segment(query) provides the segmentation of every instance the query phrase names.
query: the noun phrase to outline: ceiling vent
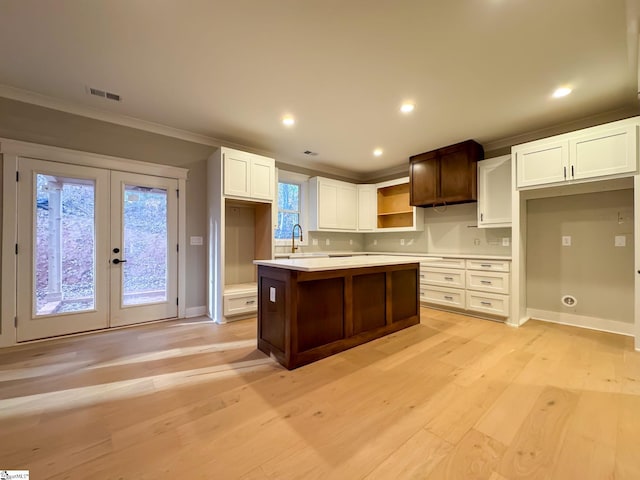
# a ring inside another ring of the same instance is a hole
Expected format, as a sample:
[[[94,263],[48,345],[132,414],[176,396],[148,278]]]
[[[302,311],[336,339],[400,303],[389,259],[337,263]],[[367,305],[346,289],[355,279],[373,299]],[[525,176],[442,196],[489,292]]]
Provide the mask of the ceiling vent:
[[[315,152],[309,150],[305,150],[303,153],[306,155],[313,156],[317,156],[318,154],[319,153]]]
[[[87,90],[89,94],[99,97],[119,102],[121,101],[121,95],[110,92],[91,87],[87,87]]]

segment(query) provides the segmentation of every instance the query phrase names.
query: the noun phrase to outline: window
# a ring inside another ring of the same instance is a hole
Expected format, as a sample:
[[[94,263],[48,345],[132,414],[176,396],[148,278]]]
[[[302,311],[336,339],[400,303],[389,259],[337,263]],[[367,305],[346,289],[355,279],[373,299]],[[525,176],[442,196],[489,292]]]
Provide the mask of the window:
[[[306,189],[308,177],[304,175],[283,171],[278,171],[278,201],[277,224],[274,233],[275,241],[276,245],[284,245],[290,243],[294,225],[299,224],[305,229],[306,217]],[[300,231],[296,229],[295,237],[299,240],[300,236]],[[302,236],[306,241],[306,235]]]
[[[300,223],[300,185],[292,183],[278,182],[278,222],[275,234],[275,239],[282,239],[291,238],[294,225]],[[299,232],[296,230],[296,237],[299,238]]]

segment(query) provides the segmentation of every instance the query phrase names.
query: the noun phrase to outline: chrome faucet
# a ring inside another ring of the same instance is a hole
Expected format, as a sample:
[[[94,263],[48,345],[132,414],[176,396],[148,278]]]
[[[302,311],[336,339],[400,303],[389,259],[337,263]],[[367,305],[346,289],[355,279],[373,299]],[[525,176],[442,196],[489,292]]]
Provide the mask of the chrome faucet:
[[[298,247],[295,246],[295,232],[297,226],[299,229],[299,238],[301,242],[303,241],[303,237],[302,228],[300,224],[295,224],[292,229],[292,242],[291,253],[295,253],[295,251]]]

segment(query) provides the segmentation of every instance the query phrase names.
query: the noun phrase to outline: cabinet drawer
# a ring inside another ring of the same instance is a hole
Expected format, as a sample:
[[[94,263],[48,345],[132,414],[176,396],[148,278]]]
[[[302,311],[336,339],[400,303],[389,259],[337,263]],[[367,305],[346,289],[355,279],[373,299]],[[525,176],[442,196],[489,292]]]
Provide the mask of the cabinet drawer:
[[[508,295],[501,295],[477,292],[467,291],[466,300],[466,306],[467,310],[489,313],[494,315],[507,317],[509,314],[510,299]]]
[[[224,296],[223,303],[223,312],[225,316],[230,316],[240,314],[256,312],[257,310],[257,293],[251,293],[251,294],[228,296]]]
[[[421,267],[439,267],[459,269],[465,269],[465,259],[449,258],[426,258],[420,261]]]
[[[505,260],[472,260],[468,259],[466,262],[466,268],[469,270],[497,271],[500,272],[510,272],[510,262]]]
[[[463,288],[465,287],[465,275],[463,270],[442,269],[432,268],[420,268],[420,281],[425,284],[432,285],[446,286],[450,287]]]
[[[495,272],[466,271],[466,281],[467,289],[488,292],[505,294],[509,294],[509,281],[510,277],[508,273]]]
[[[464,309],[465,307],[465,292],[466,291],[452,288],[428,286],[429,285],[420,285],[420,301],[423,302],[442,305]]]

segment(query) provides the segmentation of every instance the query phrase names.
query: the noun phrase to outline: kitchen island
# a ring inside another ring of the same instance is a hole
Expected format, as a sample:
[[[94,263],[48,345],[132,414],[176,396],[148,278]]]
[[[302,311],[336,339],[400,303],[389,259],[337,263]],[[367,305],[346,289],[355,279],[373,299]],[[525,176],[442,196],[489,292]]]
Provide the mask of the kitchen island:
[[[288,369],[296,368],[372,340],[419,323],[418,287],[419,283],[419,259],[412,257],[369,255],[357,257],[337,258],[303,258],[254,261],[258,266],[258,348],[275,359]]]

